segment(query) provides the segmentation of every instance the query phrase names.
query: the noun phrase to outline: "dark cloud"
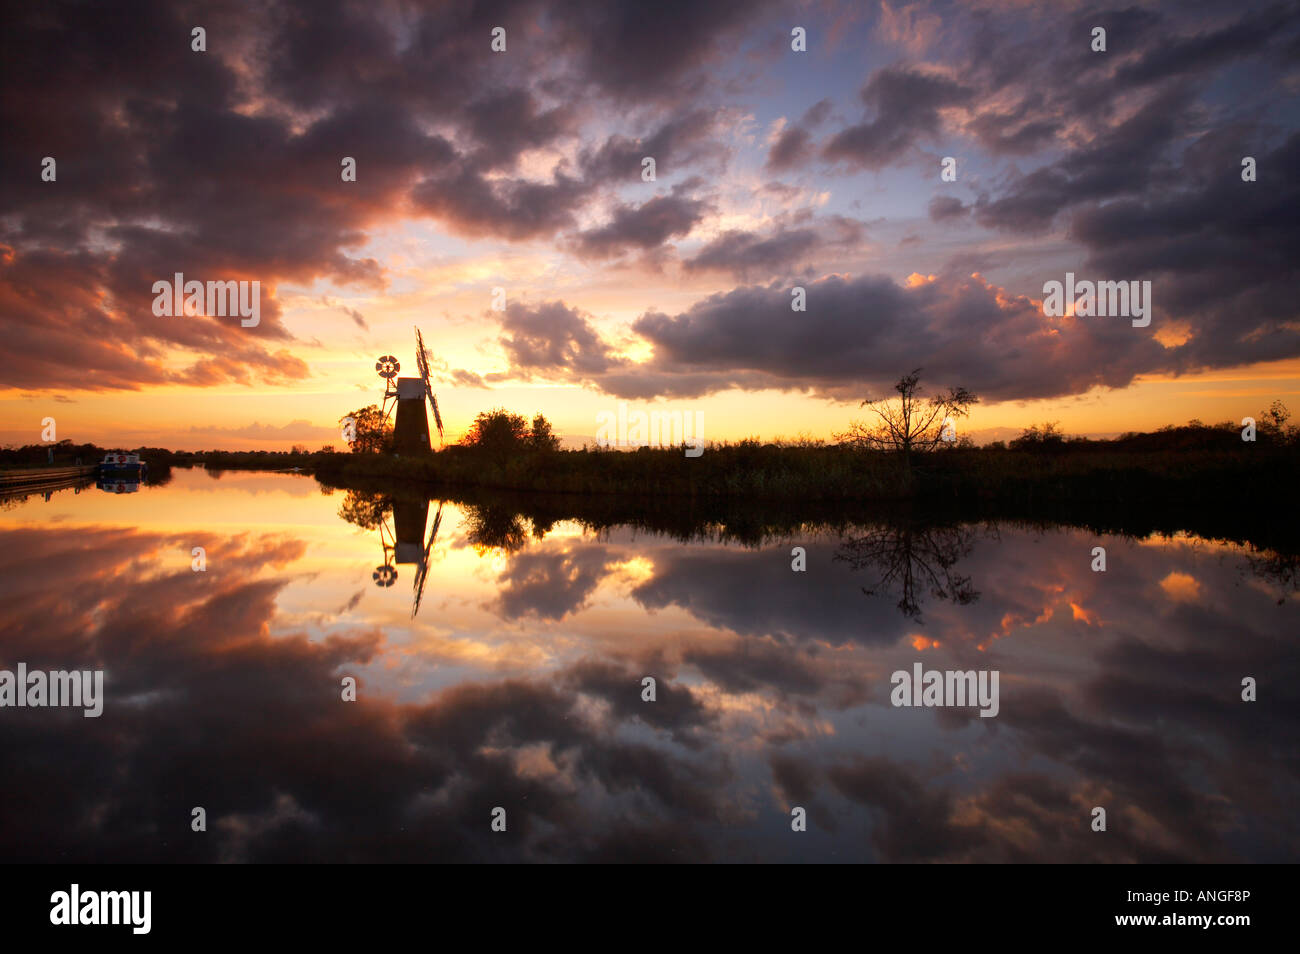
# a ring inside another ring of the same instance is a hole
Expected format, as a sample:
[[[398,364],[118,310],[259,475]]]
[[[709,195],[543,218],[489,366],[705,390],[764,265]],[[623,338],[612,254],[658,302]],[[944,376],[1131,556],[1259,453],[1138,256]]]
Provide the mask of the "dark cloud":
[[[575,134],[583,117],[573,91],[666,96],[726,48],[718,44],[755,14],[749,4],[662,9],[649,19],[631,5],[588,4],[573,8],[528,0],[485,4],[460,12],[441,6],[414,10],[402,23],[381,11],[344,2],[236,5],[198,12],[182,7],[146,3],[112,14],[72,3],[12,14],[4,31],[5,95],[1,104],[0,176],[13,185],[0,201],[0,235],[6,291],[4,361],[17,370],[8,384],[107,389],[174,383],[204,386],[306,377],[307,365],[273,342],[291,343],[273,293],[280,282],[382,285],[380,263],[354,254],[374,227],[412,210],[461,235],[527,241],[574,228],[576,210],[602,188],[639,179],[641,155],[655,154],[661,175],[688,174],[698,162],[716,170],[727,154],[715,139],[715,110],[681,110],[640,139],[617,134],[587,149],[580,172],[557,167],[547,176],[512,176],[521,155]],[[260,280],[263,292],[261,325],[249,330],[228,321],[155,320],[150,313],[152,283],[179,271],[191,278]],[[588,235],[577,245],[583,254],[604,255],[624,236],[644,249],[684,230],[694,218],[690,199],[671,198],[616,216],[608,234]],[[490,29],[509,25],[509,56],[489,51]],[[200,19],[209,33],[207,53],[190,51],[190,27]],[[58,160],[58,183],[40,182],[39,159],[49,154]],[[356,182],[340,182],[344,156],[356,160]],[[674,37],[670,51],[651,41],[661,33]],[[172,351],[190,358],[177,371]],[[546,17],[550,30],[530,26]]]
[[[1116,70],[1115,79],[1123,84],[1145,84],[1190,73],[1204,73],[1241,58],[1257,55],[1295,27],[1295,11],[1282,4],[1270,4],[1266,9],[1258,11],[1246,9],[1236,22],[1207,25],[1192,32],[1179,35],[1143,50],[1137,58],[1126,62]]]
[[[792,265],[821,244],[818,234],[811,228],[798,229],[780,229],[768,237],[737,230],[728,230],[704,246],[683,264],[688,271],[715,270],[743,274],[751,269],[767,273]]]
[[[512,165],[521,153],[550,143],[561,135],[572,133],[576,127],[573,109],[565,105],[542,111],[531,92],[521,89],[510,89],[495,92],[467,104],[465,111],[467,129],[481,146],[473,157],[487,168]]]
[[[914,69],[890,67],[877,70],[861,92],[861,98],[874,112],[874,118],[842,130],[831,138],[822,149],[823,158],[869,169],[878,169],[907,158],[913,145],[922,137],[936,134],[940,128],[939,109],[968,103],[972,94],[971,89],[944,76],[926,73]]]
[[[706,165],[719,169],[728,156],[728,150],[718,142],[718,116],[712,110],[694,109],[668,120],[647,136],[638,138],[629,138],[620,134],[611,136],[597,148],[584,150],[581,157],[581,165],[585,178],[595,182],[620,185],[642,182],[643,158],[655,158],[657,178],[669,176],[691,166]]]
[[[928,210],[930,219],[935,222],[942,222],[965,218],[969,211],[959,198],[952,196],[946,196],[940,195],[933,198],[929,204]]]
[[[717,728],[717,713],[706,706],[690,688],[677,683],[671,670],[667,671],[651,662],[627,665],[605,661],[587,660],[572,667],[565,676],[572,687],[579,692],[601,699],[619,721],[638,720],[652,727],[669,733],[674,740],[694,750],[702,747],[704,730]],[[644,689],[643,680],[647,677],[655,678],[655,698],[652,703],[643,698]]]
[[[1140,370],[1169,365],[1167,351],[1123,322],[1075,323],[1067,335],[1058,332],[1029,299],[1007,294],[976,277],[943,277],[903,286],[881,277],[864,277],[848,281],[835,277],[806,283],[807,312],[791,312],[790,285],[747,286],[701,301],[683,314],[646,313],[632,327],[654,346],[653,358],[632,368],[618,368],[596,379],[607,391],[626,396],[656,394],[690,396],[737,386],[747,388],[810,389],[848,398],[887,390],[901,367],[925,366],[929,380],[949,386],[963,385],[992,400],[1074,393],[1095,384],[1123,386]]]
[[[800,119],[800,125],[807,127],[814,127],[819,125],[829,117],[833,105],[830,99],[822,99],[809,108]]]
[[[769,171],[782,171],[802,166],[814,156],[816,151],[813,143],[811,130],[825,121],[829,116],[832,106],[830,99],[823,99],[809,108],[798,122],[783,129],[769,150],[766,166]]]
[[[1195,105],[1189,89],[1177,88],[1160,95],[1116,127],[1100,135],[1088,146],[1072,151],[1061,160],[1018,179],[1002,196],[993,200],[983,199],[976,203],[975,219],[985,227],[1032,233],[1045,232],[1063,209],[1081,203],[1141,193],[1154,183],[1177,174],[1164,155],[1172,139],[1179,135]]]
[[[511,363],[512,370],[524,373],[569,373],[578,375],[599,374],[622,364],[585,316],[560,302],[545,302],[534,306],[517,302],[510,302],[500,323],[504,333],[500,341]]]
[[[566,10],[571,31],[580,38],[582,75],[620,99],[636,102],[672,96],[693,85],[699,71],[731,47],[737,28],[752,24],[773,4],[768,0],[719,0],[702,4],[689,0],[669,0],[650,10],[632,0],[594,1]]]
[[[1295,304],[1300,291],[1300,265],[1290,250],[1300,246],[1300,187],[1291,173],[1300,163],[1300,134],[1294,134],[1274,149],[1262,148],[1248,130],[1230,129],[1204,135],[1187,153],[1178,175],[1143,196],[1082,206],[1072,217],[1071,235],[1089,249],[1088,266],[1106,274],[1151,277],[1154,294],[1169,314],[1189,320],[1192,339],[1177,350],[1181,368],[1288,358],[1300,354],[1300,331],[1295,326]],[[1257,159],[1257,182],[1243,182],[1241,176],[1243,154]]]
[[[573,225],[576,207],[590,192],[589,186],[559,173],[548,182],[521,179],[489,180],[467,165],[461,165],[449,174],[424,180],[412,190],[411,198],[418,209],[437,218],[452,231],[470,237],[494,236],[514,240],[522,240],[552,235],[559,230]]]
[[[812,137],[808,131],[799,126],[791,126],[781,132],[768,153],[767,168],[774,171],[781,171],[793,168],[803,164],[813,155]]]
[[[553,375],[625,398],[695,397],[731,388],[801,390],[843,400],[886,391],[904,367],[922,367],[935,386],[965,386],[987,400],[1030,399],[1081,393],[1095,386],[1122,388],[1140,374],[1220,367],[1296,353],[1296,334],[1287,324],[1290,291],[1296,287],[1295,267],[1277,259],[1276,235],[1292,228],[1276,193],[1261,192],[1256,216],[1241,221],[1253,233],[1236,240],[1241,245],[1258,240],[1261,253],[1244,279],[1224,274],[1221,287],[1197,296],[1165,293],[1157,268],[1172,269],[1196,247],[1179,230],[1210,227],[1174,224],[1166,244],[1092,259],[1099,280],[1136,280],[1155,273],[1152,327],[1139,330],[1126,318],[1056,320],[1045,317],[1038,302],[994,286],[977,275],[917,276],[902,285],[878,276],[748,284],[703,300],[677,316],[647,311],[631,328],[652,346],[652,357],[640,363],[614,358],[614,349],[577,310],[558,302],[517,311],[502,321],[511,371],[497,376]],[[816,244],[806,230],[790,230],[763,240],[737,233],[723,235],[686,262],[687,269],[760,267],[772,274]],[[1082,223],[1099,232],[1115,227],[1114,250],[1154,227],[1141,205],[1112,205]],[[1201,318],[1190,339],[1179,345],[1163,345],[1151,335],[1170,317],[1194,314]],[[807,312],[791,311],[791,288],[796,282],[806,289]],[[1232,306],[1254,302],[1252,320],[1243,324]],[[1222,237],[1209,231],[1206,256]],[[1171,222],[1188,222],[1171,203]],[[1165,263],[1147,260],[1153,252],[1172,257]],[[1278,154],[1276,168],[1286,168],[1287,152]],[[1223,255],[1221,268],[1230,269],[1233,258]]]
[[[676,196],[658,196],[638,206],[623,205],[614,210],[611,220],[605,225],[575,234],[572,244],[575,252],[583,258],[607,258],[620,255],[629,250],[650,250],[658,248],[672,238],[685,236],[701,221],[708,207],[704,201]]]

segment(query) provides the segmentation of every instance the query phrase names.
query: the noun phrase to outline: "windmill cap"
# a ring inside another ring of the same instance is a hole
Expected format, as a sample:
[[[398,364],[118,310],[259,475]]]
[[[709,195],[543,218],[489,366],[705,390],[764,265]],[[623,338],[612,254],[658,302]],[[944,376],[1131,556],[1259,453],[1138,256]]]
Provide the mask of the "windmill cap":
[[[426,392],[424,381],[420,378],[397,378],[397,390],[399,400],[412,399],[423,400]]]

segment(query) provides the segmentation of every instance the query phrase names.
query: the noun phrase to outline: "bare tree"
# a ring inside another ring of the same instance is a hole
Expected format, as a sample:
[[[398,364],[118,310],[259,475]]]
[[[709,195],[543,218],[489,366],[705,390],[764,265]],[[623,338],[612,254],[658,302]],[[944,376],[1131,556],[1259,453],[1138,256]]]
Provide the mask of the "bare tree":
[[[950,429],[952,419],[968,415],[970,407],[978,402],[978,398],[963,387],[951,388],[943,394],[927,398],[921,396],[920,376],[922,369],[918,368],[898,380],[894,387],[900,397],[864,400],[860,406],[870,407],[878,419],[873,422],[852,422],[847,432],[836,436],[837,440],[861,447],[901,452],[905,468],[910,471],[912,451],[931,451],[942,442],[954,440],[954,432]]]

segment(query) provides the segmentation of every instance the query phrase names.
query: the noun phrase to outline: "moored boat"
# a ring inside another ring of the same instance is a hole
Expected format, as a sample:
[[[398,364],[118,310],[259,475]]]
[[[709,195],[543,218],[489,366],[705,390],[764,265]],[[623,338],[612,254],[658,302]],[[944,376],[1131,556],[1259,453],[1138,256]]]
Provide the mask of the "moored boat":
[[[144,478],[147,474],[147,463],[141,460],[138,454],[120,453],[111,452],[106,454],[103,460],[99,465],[99,477],[120,480],[130,478]]]

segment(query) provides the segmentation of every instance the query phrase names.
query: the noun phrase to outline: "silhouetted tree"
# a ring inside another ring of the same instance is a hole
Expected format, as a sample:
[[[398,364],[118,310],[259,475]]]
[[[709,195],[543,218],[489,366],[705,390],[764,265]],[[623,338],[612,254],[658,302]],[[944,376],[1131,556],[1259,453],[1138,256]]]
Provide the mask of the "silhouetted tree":
[[[1258,416],[1260,433],[1280,443],[1296,440],[1298,432],[1297,427],[1287,427],[1291,415],[1289,410],[1281,400],[1274,400],[1268,409],[1260,412]]]
[[[879,420],[872,422],[852,422],[847,432],[836,436],[837,440],[865,448],[900,452],[906,470],[910,473],[912,452],[933,450],[947,439],[954,440],[953,435],[945,433],[945,421],[968,415],[971,406],[978,402],[978,398],[963,387],[953,388],[938,396],[923,398],[920,382],[921,367],[900,378],[893,388],[898,392],[898,398],[865,399],[860,406],[869,407]]]
[[[534,451],[548,452],[558,450],[560,445],[559,437],[554,435],[550,424],[542,414],[538,413],[533,420],[529,440],[529,445]]]
[[[354,411],[339,420],[340,426],[345,428],[350,418],[354,431],[353,439],[348,442],[353,453],[367,453],[384,452],[391,448],[392,436],[392,425],[385,420],[382,410],[377,406],[372,404],[364,408]]]
[[[1024,450],[1055,450],[1064,446],[1065,439],[1056,422],[1048,422],[1041,426],[1035,425],[1025,428],[1019,436],[1011,441],[1009,446],[1013,449]]]
[[[461,441],[462,445],[482,452],[496,460],[503,461],[516,454],[526,451],[553,451],[559,448],[559,439],[553,434],[551,426],[542,414],[538,414],[534,417],[531,429],[524,416],[497,408],[486,412],[480,412]]]

